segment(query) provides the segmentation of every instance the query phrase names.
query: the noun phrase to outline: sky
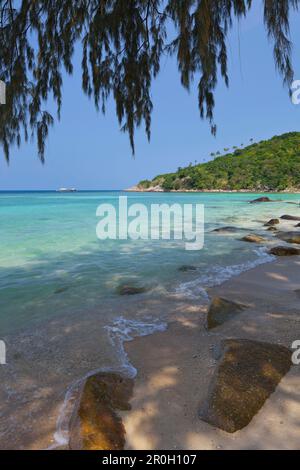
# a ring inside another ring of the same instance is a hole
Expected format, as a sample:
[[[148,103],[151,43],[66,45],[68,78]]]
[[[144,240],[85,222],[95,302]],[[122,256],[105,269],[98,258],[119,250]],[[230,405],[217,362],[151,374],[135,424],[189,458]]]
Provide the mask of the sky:
[[[175,59],[163,60],[160,74],[153,84],[152,97],[154,108],[152,116],[152,136],[149,144],[142,128],[136,132],[136,156],[132,157],[128,136],[120,132],[113,101],[109,102],[105,116],[96,112],[93,103],[81,91],[81,71],[78,67],[71,78],[66,76],[64,82],[62,115],[51,130],[48,138],[44,165],[39,161],[35,143],[22,144],[20,148],[12,148],[10,164],[6,163],[2,154],[0,161],[0,190],[37,190],[56,189],[60,187],[75,187],[80,190],[107,189],[124,189],[132,186],[142,179],[150,179],[159,174],[173,171],[190,163],[201,162],[213,152],[221,151],[225,148],[249,143],[251,138],[257,141],[287,132],[300,130],[300,107],[292,104],[287,91],[283,86],[281,78],[276,72],[272,52],[272,44],[268,41],[263,22],[261,1],[254,0],[254,8],[250,15],[233,28],[228,41],[230,86],[228,90],[220,80],[216,92],[215,120],[218,126],[217,138],[211,135],[208,122],[200,120],[197,102],[197,81],[189,93],[182,88]],[[292,19],[292,38],[294,45],[294,58],[295,78],[300,80],[300,45],[299,14]]]

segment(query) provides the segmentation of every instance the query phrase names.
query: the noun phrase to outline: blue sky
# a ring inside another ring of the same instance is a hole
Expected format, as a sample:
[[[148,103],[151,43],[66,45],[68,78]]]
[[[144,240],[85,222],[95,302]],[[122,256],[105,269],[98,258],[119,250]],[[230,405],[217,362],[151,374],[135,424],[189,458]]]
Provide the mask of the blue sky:
[[[260,140],[282,133],[300,129],[300,106],[292,105],[287,92],[283,87],[281,79],[275,71],[271,45],[266,38],[261,11],[261,2],[257,0],[253,11],[249,17],[241,22],[239,28],[235,25],[229,39],[229,66],[230,86],[228,90],[220,81],[217,89],[215,117],[218,127],[217,138],[211,136],[208,123],[200,119],[197,104],[197,82],[188,94],[181,86],[175,60],[169,59],[162,63],[161,72],[153,87],[152,96],[154,107],[152,118],[152,137],[149,145],[142,129],[136,132],[136,156],[132,157],[127,135],[120,132],[113,105],[110,101],[105,117],[95,111],[93,104],[81,91],[81,71],[78,67],[73,76],[65,79],[61,122],[56,121],[47,142],[46,162],[43,166],[38,159],[35,142],[12,150],[10,166],[6,164],[3,157],[0,163],[0,190],[17,189],[55,189],[62,186],[73,186],[79,189],[122,189],[131,186],[140,180],[173,170],[195,161],[200,162],[211,153],[234,145],[247,144],[250,138]],[[298,14],[292,21],[292,37],[294,44],[294,62],[296,78],[300,79],[300,32],[295,26],[299,19]],[[238,45],[240,41],[240,56]]]

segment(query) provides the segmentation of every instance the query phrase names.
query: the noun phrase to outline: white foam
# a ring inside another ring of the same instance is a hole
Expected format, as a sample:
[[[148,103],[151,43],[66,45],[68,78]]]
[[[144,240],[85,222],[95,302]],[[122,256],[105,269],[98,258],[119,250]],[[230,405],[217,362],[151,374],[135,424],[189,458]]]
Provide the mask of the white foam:
[[[115,367],[103,367],[89,372],[71,385],[68,389],[65,395],[64,401],[60,409],[55,432],[53,437],[55,442],[46,449],[51,450],[68,445],[69,441],[69,425],[79,391],[85,382],[87,378],[97,373],[104,372],[112,372],[119,373],[125,376],[132,378],[136,376],[137,371],[130,362],[124,348],[124,341],[130,341],[139,336],[146,336],[158,331],[163,331],[167,328],[167,324],[159,321],[153,321],[150,323],[143,321],[130,320],[120,316],[114,320],[113,324],[103,327],[108,332],[109,338],[112,344],[117,351],[120,364]]]
[[[254,253],[258,255],[257,259],[240,264],[229,266],[220,266],[216,265],[209,268],[209,272],[205,272],[199,277],[190,281],[182,283],[176,288],[176,293],[184,296],[188,298],[197,299],[208,303],[209,299],[206,289],[208,288],[219,285],[231,278],[262,264],[274,261],[275,257],[267,253],[265,247],[261,247],[254,250]]]

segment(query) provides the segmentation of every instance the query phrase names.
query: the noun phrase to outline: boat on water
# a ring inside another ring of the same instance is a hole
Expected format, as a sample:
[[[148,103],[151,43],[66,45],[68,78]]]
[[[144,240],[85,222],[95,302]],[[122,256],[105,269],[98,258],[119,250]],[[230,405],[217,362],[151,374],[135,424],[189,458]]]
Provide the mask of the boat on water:
[[[59,192],[69,192],[67,193],[71,192],[75,192],[77,191],[76,188],[60,188],[56,191]]]

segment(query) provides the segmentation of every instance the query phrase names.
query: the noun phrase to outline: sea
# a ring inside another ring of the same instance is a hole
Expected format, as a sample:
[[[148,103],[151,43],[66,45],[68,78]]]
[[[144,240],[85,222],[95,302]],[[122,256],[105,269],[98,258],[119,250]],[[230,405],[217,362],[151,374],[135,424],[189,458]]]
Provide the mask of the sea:
[[[91,191],[71,193],[59,193],[54,191],[32,192],[0,192],[0,336],[18,329],[31,326],[38,322],[46,322],[55,316],[71,316],[79,311],[83,316],[87,310],[105,311],[107,306],[113,311],[114,302],[119,299],[118,286],[125,284],[147,288],[147,297],[173,293],[198,299],[205,298],[205,288],[218,284],[244,271],[271,259],[263,247],[240,241],[242,236],[253,231],[272,238],[272,233],[265,230],[264,223],[272,217],[280,217],[283,213],[298,214],[300,194],[267,194],[274,202],[270,203],[250,204],[248,202],[263,194],[231,193],[128,193],[121,191]],[[110,204],[118,208],[119,196],[127,196],[129,205],[139,203],[150,209],[151,204],[202,204],[204,208],[204,248],[196,251],[187,251],[182,240],[128,240],[111,239],[101,240],[97,238],[96,229],[99,218],[96,214],[99,204]],[[215,232],[214,228],[237,227],[235,232]],[[192,265],[196,270],[183,272],[178,268]],[[121,312],[116,311],[115,315],[120,316]]]

